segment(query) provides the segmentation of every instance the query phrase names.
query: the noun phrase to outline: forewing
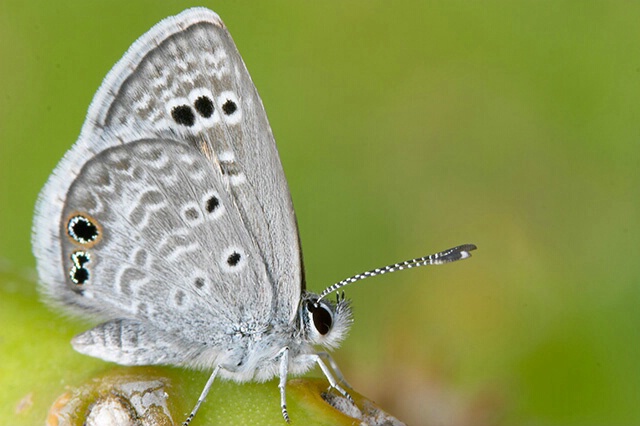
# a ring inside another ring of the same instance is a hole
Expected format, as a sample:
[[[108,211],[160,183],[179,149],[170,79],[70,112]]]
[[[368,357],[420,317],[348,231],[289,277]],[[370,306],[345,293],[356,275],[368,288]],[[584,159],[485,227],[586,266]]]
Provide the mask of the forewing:
[[[33,243],[43,290],[54,301],[108,318],[119,316],[140,317],[171,326],[170,315],[180,315],[194,324],[219,317],[223,324],[233,324],[237,317],[292,320],[299,300],[302,279],[301,260],[295,218],[286,181],[262,103],[231,38],[216,13],[197,7],[162,21],[135,42],[107,76],[92,102],[78,142],[64,157],[41,192],[34,221]],[[90,237],[92,226],[101,233],[96,241],[79,241],[71,230],[75,224]],[[207,213],[207,201],[215,193],[225,214],[216,216]],[[227,268],[234,252],[242,255],[242,268]],[[176,311],[163,314],[162,308]]]
[[[124,80],[113,101],[104,115],[98,114],[97,120],[119,135],[124,128],[124,135],[137,125],[139,116],[149,123],[155,135],[180,135],[180,139],[189,141],[214,162],[219,163],[229,188],[237,203],[247,229],[257,244],[278,298],[278,318],[292,319],[299,301],[302,277],[299,241],[293,206],[272,133],[261,100],[230,35],[220,20],[211,12],[200,8],[182,13],[166,26],[181,28],[158,43],[158,48],[152,50],[141,59],[135,71],[135,78],[128,77]],[[144,96],[149,85],[153,91],[153,96]],[[171,67],[167,67],[167,57],[172,58]],[[165,29],[161,33],[173,32]]]

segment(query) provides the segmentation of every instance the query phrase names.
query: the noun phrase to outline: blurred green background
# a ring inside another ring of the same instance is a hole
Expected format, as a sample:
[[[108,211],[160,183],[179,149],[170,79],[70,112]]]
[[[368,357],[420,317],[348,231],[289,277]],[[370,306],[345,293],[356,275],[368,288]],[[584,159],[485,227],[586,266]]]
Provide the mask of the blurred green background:
[[[46,318],[60,318],[38,303],[30,247],[30,228],[36,195],[61,157],[77,138],[88,106],[103,77],[134,40],[161,19],[194,4],[208,6],[220,14],[230,30],[258,88],[272,124],[297,211],[310,289],[317,290],[356,272],[470,242],[480,247],[471,260],[447,266],[399,273],[356,284],[345,291],[353,301],[356,322],[349,337],[334,357],[353,386],[402,420],[415,425],[640,425],[640,248],[640,4],[629,2],[398,1],[248,2],[109,1],[103,2],[2,0],[0,7],[0,264],[3,292],[14,296],[0,300],[0,311],[7,313],[18,298]],[[13,330],[24,329],[5,314],[0,325],[0,359],[2,366],[28,364],[21,345],[6,345]],[[0,405],[14,407],[25,392],[4,373]],[[39,349],[40,339],[59,339],[54,328],[20,336],[26,346]],[[78,360],[67,339],[85,326],[70,320],[60,347]]]

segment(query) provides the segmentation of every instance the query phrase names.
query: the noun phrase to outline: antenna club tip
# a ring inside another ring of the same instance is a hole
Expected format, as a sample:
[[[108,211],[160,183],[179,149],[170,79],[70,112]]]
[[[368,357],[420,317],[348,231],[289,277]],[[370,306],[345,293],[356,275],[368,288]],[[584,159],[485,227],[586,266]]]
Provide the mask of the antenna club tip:
[[[472,256],[470,252],[477,249],[477,246],[474,244],[466,244],[457,247],[456,250],[459,254],[461,260],[464,259],[468,258]]]

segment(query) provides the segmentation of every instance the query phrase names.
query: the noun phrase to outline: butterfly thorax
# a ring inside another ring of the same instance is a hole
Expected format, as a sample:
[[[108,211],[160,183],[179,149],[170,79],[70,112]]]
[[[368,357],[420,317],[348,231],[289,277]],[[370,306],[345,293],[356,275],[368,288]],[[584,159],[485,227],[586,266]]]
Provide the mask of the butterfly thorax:
[[[299,374],[308,370],[313,364],[308,362],[303,363],[295,362],[298,355],[307,354],[315,352],[313,345],[301,339],[299,330],[295,327],[278,325],[271,328],[264,333],[250,334],[238,334],[230,337],[229,342],[224,351],[216,354],[215,360],[212,365],[210,359],[208,363],[210,368],[216,365],[222,366],[219,376],[239,382],[252,381],[266,381],[278,375],[279,357],[283,348],[288,347],[291,355],[290,368],[292,373]]]
[[[193,364],[198,367],[212,368],[216,365],[221,365],[220,377],[240,382],[253,380],[258,381],[268,380],[278,375],[281,354],[284,348],[288,349],[289,363],[288,371],[292,374],[301,374],[309,370],[314,364],[313,359],[305,355],[318,353],[317,346],[329,349],[336,348],[345,337],[352,322],[349,302],[343,298],[334,303],[326,301],[319,301],[316,294],[304,293],[297,314],[291,323],[276,323],[260,330],[246,326],[238,327],[235,333],[228,335],[225,343],[215,345],[226,349],[220,352],[213,350],[203,352]]]

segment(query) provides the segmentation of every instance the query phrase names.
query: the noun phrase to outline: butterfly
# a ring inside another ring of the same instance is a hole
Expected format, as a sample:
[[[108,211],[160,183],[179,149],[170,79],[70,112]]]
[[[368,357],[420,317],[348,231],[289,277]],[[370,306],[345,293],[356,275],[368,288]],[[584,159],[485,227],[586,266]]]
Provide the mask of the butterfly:
[[[350,400],[345,379],[328,353],[315,348],[335,349],[345,337],[352,322],[350,305],[343,295],[334,302],[324,297],[347,284],[375,275],[416,266],[445,263],[469,257],[475,246],[468,244],[429,256],[369,271],[336,283],[318,295],[306,290],[297,223],[285,176],[262,102],[231,37],[218,15],[204,8],[194,8],[165,19],[141,36],[107,75],[91,103],[78,140],[58,164],[39,195],[34,219],[32,241],[40,282],[39,289],[48,302],[67,311],[100,321],[97,326],[72,338],[72,345],[77,352],[124,365],[174,365],[213,371],[185,425],[191,421],[217,377],[241,382],[264,381],[279,376],[282,418],[290,420],[286,405],[286,379],[291,374],[302,374],[318,364],[333,388]]]

